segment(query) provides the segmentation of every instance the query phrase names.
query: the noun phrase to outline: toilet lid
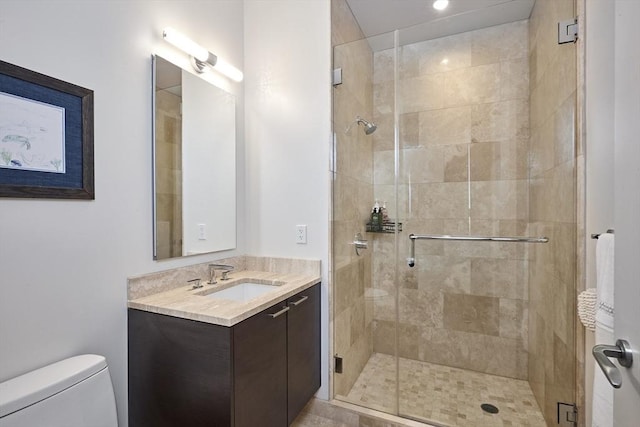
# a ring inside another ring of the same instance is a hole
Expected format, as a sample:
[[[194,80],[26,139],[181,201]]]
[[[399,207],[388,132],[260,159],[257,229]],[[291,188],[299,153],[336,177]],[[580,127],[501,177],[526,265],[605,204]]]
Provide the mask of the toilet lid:
[[[0,418],[34,404],[66,389],[107,368],[106,360],[103,356],[88,354],[69,358],[35,370],[9,380],[0,383]]]

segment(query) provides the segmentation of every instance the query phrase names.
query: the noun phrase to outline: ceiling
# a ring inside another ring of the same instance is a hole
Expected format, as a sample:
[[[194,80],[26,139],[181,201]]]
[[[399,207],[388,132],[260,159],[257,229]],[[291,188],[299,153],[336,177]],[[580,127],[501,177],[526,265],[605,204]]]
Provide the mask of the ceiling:
[[[346,0],[366,37],[369,37],[369,43],[374,51],[386,49],[393,47],[393,31],[400,28],[399,41],[401,45],[432,39],[529,18],[535,0],[450,0],[449,6],[444,11],[438,11],[432,7],[433,0]]]

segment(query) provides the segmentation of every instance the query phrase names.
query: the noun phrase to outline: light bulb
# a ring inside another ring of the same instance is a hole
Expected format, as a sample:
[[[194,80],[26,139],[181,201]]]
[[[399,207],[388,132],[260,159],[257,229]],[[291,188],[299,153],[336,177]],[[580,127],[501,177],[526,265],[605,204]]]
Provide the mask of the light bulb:
[[[181,33],[172,28],[168,27],[163,30],[163,36],[165,40],[194,58],[195,60],[192,64],[196,70],[200,73],[204,72],[208,67],[213,68],[217,71],[233,80],[239,82],[243,80],[243,73],[233,66],[210,52],[205,48],[196,43]]]
[[[217,57],[217,60],[213,68],[235,81],[239,82],[243,80],[243,73],[239,70],[219,57]]]
[[[181,33],[169,27],[168,27],[163,30],[163,36],[165,40],[198,60],[205,63],[209,58],[209,54],[208,50],[193,41]]]
[[[448,6],[449,2],[449,0],[436,0],[435,2],[434,0],[433,7],[437,10],[443,10]]]

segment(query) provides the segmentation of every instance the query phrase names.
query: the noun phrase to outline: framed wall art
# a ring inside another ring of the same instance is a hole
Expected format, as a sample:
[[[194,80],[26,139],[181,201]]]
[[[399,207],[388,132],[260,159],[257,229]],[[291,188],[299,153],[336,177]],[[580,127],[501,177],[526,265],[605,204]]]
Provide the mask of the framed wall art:
[[[93,100],[93,91],[76,85],[53,78],[0,60],[0,197],[35,198],[94,199]]]

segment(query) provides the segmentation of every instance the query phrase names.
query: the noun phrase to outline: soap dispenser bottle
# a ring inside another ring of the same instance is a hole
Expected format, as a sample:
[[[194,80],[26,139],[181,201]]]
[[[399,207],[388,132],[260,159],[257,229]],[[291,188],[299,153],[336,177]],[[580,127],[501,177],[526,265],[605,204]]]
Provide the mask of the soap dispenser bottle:
[[[378,200],[376,200],[371,213],[371,230],[374,231],[380,231],[382,222],[382,215],[381,208],[379,204]]]
[[[383,204],[381,210],[381,220],[382,224],[389,222],[388,212],[387,209],[386,205],[386,201],[383,201]]]

